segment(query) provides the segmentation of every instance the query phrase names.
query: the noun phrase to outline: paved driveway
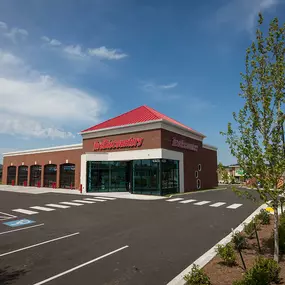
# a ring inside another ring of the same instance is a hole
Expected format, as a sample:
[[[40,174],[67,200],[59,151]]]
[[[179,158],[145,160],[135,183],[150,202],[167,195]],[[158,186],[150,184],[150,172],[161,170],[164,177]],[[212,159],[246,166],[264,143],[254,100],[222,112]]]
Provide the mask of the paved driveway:
[[[18,216],[1,222],[0,227],[0,277],[1,284],[19,284],[23,285],[58,284],[64,285],[81,284],[134,284],[139,285],[166,284],[191,263],[226,235],[255,210],[259,206],[249,201],[238,198],[230,190],[218,190],[220,191],[198,193],[154,201],[142,201],[122,199],[93,198],[89,196],[54,194],[45,194],[35,195],[16,193],[0,192],[0,209],[3,220],[6,214]],[[19,219],[31,220],[35,223],[11,227],[2,223]],[[180,200],[169,201],[176,198]]]

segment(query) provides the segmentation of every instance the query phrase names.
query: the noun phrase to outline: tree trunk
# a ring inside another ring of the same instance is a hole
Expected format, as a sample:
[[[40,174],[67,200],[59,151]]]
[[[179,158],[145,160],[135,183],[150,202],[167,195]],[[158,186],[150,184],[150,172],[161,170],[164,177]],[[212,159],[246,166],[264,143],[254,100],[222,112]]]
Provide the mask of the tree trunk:
[[[278,211],[278,203],[274,203],[274,236],[274,260],[277,262],[279,262],[279,232],[278,228],[279,224]]]

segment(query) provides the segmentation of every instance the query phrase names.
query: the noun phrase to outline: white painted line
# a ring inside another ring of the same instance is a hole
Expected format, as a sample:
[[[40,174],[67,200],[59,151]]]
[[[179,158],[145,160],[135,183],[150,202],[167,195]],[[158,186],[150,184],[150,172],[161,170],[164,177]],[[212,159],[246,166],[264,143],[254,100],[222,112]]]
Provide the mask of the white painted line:
[[[26,247],[12,251],[2,254],[0,254],[0,257],[8,255],[22,251],[35,247],[45,244],[53,242],[59,240],[73,236],[77,235],[80,233],[78,232],[76,233],[75,233],[67,235],[57,238],[49,240],[39,243]]]
[[[203,201],[199,202],[193,204],[195,205],[204,205],[209,203],[212,201]]]
[[[215,203],[209,206],[212,207],[219,207],[227,203],[223,202],[218,202],[216,203]]]
[[[54,211],[55,209],[45,207],[37,206],[33,206],[29,208],[37,210],[45,211],[49,212],[50,211]]]
[[[165,201],[171,202],[180,201],[180,200],[184,200],[184,198],[175,198],[171,199]]]
[[[236,209],[240,207],[241,206],[243,205],[241,204],[233,204],[229,206],[226,208],[231,209]]]
[[[2,232],[0,232],[0,235],[4,235],[5,234],[14,232],[19,231],[20,231],[36,227],[42,226],[45,224],[43,223],[41,224],[35,225],[26,227],[13,230]]]
[[[0,216],[2,214],[11,218],[15,218],[18,217],[7,213],[1,212],[0,211]]]
[[[91,201],[93,201],[95,204],[95,201],[98,201],[96,199],[88,198],[84,198],[84,200]]]
[[[107,200],[116,200],[116,198],[110,197],[93,197],[95,198]]]
[[[210,249],[191,264],[175,277],[166,285],[184,285],[185,283],[184,276],[190,272],[194,264],[198,265],[201,269],[202,268],[212,260],[216,255],[216,249],[218,244],[222,245],[226,245],[228,243],[232,240],[232,232],[231,232]],[[249,223],[254,219],[256,215],[260,213],[261,210],[267,208],[265,207],[269,207],[265,204],[263,204],[256,210],[247,218],[236,228],[232,231],[235,232],[241,232],[244,228],[245,225]]]
[[[12,210],[12,211],[25,214],[29,215],[38,214],[38,212],[29,210],[21,209],[16,209]]]
[[[67,209],[65,208],[70,208],[70,206],[63,205],[53,204],[46,204],[46,206],[51,207],[58,208]]]
[[[101,198],[101,200],[99,199],[89,198],[85,198],[89,200],[87,201],[92,201],[90,200],[97,202],[106,202],[106,200],[102,200]]]
[[[178,203],[182,203],[185,204],[197,201],[198,200],[192,199],[188,199],[190,200],[185,200]]]
[[[92,204],[96,202],[89,201],[79,200],[72,200],[75,202],[88,204]]]
[[[71,202],[60,202],[61,204],[73,206],[82,206],[82,204]]]
[[[125,246],[113,251],[98,257],[85,263],[79,265],[61,273],[44,280],[34,284],[32,285],[41,285],[58,278],[62,276],[72,272],[83,267],[95,262],[113,254],[125,249],[129,247],[127,244],[126,246]]]

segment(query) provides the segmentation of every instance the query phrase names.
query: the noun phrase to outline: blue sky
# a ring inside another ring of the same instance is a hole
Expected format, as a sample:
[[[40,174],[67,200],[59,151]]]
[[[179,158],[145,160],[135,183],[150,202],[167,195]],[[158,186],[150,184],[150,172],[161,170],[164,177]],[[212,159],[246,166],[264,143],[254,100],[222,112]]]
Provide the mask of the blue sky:
[[[75,143],[82,142],[78,132],[99,122],[139,106],[145,104],[207,135],[205,142],[217,146],[219,150],[219,160],[226,164],[236,162],[229,154],[228,148],[219,132],[226,129],[228,121],[232,120],[232,112],[238,110],[242,103],[239,97],[240,72],[244,71],[244,61],[245,51],[253,39],[258,12],[262,10],[267,22],[276,16],[283,22],[285,21],[285,7],[284,0],[209,0],[202,1],[176,0],[87,0],[83,1],[67,0],[51,0],[47,1],[29,0],[0,0],[0,161],[2,152]]]

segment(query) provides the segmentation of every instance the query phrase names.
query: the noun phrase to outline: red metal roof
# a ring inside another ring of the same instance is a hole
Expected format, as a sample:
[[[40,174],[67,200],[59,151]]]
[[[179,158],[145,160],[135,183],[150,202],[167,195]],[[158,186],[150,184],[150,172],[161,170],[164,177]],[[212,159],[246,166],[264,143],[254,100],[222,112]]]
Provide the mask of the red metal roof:
[[[203,136],[203,135],[196,131],[173,119],[149,107],[144,105],[125,113],[113,118],[82,131],[82,133],[86,132],[99,130],[109,128],[122,126],[135,124],[147,122],[151,121],[155,121],[164,120],[185,128],[191,131]]]

